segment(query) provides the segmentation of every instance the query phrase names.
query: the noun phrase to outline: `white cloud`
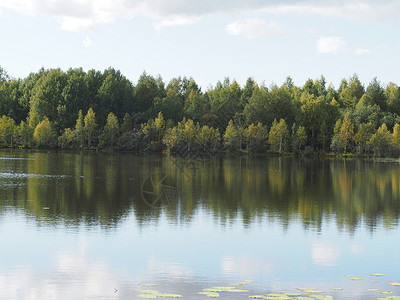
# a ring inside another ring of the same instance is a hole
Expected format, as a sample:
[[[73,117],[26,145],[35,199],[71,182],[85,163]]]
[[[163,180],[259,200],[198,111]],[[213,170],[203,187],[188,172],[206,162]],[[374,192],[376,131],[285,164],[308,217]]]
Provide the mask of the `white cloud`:
[[[358,55],[369,54],[370,52],[370,50],[368,49],[358,48],[360,49],[356,49],[354,52],[354,54]]]
[[[86,47],[90,47],[94,45],[93,41],[88,37],[87,37],[82,41],[85,48]]]
[[[156,22],[152,25],[158,30],[162,29],[161,28],[161,27],[170,26],[180,26],[193,24],[199,21],[200,18],[195,16],[191,16],[187,17],[183,16],[172,16],[172,17],[164,19],[158,22]]]
[[[242,35],[251,38],[266,37],[280,35],[284,34],[284,31],[278,23],[271,21],[267,23],[265,20],[258,18],[254,18],[250,19],[246,19],[242,21],[237,21],[233,23],[227,25],[226,28],[227,32],[231,35]]]
[[[317,50],[319,53],[326,54],[337,54],[342,53],[346,51],[346,44],[342,37],[336,36],[324,36],[326,37],[321,37],[317,42]]]
[[[263,13],[305,15],[314,15],[336,17],[343,17],[355,20],[380,21],[390,18],[395,19],[400,16],[400,2],[396,0],[345,0],[294,0],[286,1],[272,0],[268,1],[258,0],[241,1],[237,0],[205,0],[201,1],[195,0],[75,0],[66,1],[62,0],[0,0],[0,9],[11,9],[23,14],[52,16],[58,20],[61,25],[61,29],[76,32],[90,29],[97,25],[110,23],[119,18],[134,18],[138,13],[156,21],[156,27],[176,25],[185,25],[198,21],[201,17],[206,15],[251,13],[257,15]]]

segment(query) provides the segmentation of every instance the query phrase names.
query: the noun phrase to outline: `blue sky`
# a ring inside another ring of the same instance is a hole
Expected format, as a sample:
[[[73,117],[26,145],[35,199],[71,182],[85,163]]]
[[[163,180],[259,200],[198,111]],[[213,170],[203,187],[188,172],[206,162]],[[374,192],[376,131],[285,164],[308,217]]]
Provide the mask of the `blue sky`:
[[[399,84],[400,54],[400,1],[396,0],[330,0],[291,0],[287,1],[269,0],[92,0],[0,0],[0,65],[13,77],[25,78],[30,72],[37,72],[41,67],[66,69],[80,67],[86,70],[92,69],[103,70],[111,66],[119,70],[135,84],[143,70],[152,75],[161,75],[165,82],[176,76],[192,76],[204,90],[227,77],[236,79],[242,86],[250,75],[258,82],[282,84],[287,76],[291,76],[296,85],[303,85],[308,78],[315,79],[324,74],[328,82],[338,87],[342,78],[347,78],[356,73],[365,86],[376,76],[384,85],[391,81]]]

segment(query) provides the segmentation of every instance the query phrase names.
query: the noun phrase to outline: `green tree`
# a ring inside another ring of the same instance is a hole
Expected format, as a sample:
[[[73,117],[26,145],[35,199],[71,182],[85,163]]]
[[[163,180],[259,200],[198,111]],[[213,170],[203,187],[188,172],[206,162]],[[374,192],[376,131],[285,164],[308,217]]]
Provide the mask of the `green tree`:
[[[355,73],[348,81],[344,80],[342,82],[341,86],[339,90],[339,102],[342,106],[347,108],[348,107],[353,108],[358,102],[364,93],[364,88],[357,76]]]
[[[110,112],[107,118],[107,121],[102,134],[100,138],[100,146],[102,147],[109,146],[113,149],[115,145],[119,135],[119,125],[117,117],[111,112]]]
[[[302,149],[305,145],[307,140],[307,136],[306,131],[304,126],[299,126],[296,132],[296,139],[298,147],[298,151],[301,151]]]
[[[16,141],[18,144],[19,145],[26,148],[27,147],[33,144],[33,132],[34,132],[33,128],[23,121],[22,120],[20,124],[16,129]]]
[[[58,137],[58,146],[62,149],[69,149],[73,147],[73,144],[75,136],[75,132],[69,128],[66,128],[61,136]]]
[[[396,149],[396,150],[400,150],[400,126],[397,122],[394,126],[393,131],[393,135],[392,140],[393,144]]]
[[[74,138],[77,143],[81,148],[84,146],[86,139],[84,124],[84,119],[83,115],[82,110],[79,110],[78,115],[78,117],[76,121],[74,133]]]
[[[289,132],[286,123],[284,119],[281,119],[279,124],[275,118],[269,133],[269,137],[268,141],[272,150],[281,152],[283,149],[287,139],[289,135]]]
[[[55,132],[51,123],[45,115],[43,119],[38,125],[37,125],[34,131],[33,136],[35,143],[37,147],[42,147],[51,148],[55,146],[57,141],[57,136]]]
[[[125,113],[124,118],[123,116],[123,121],[121,125],[121,133],[125,133],[131,130],[132,130],[133,126],[131,117],[129,113]]]
[[[198,140],[202,147],[202,151],[209,152],[213,152],[217,150],[219,145],[221,136],[218,129],[204,125],[201,129],[198,135]]]
[[[224,143],[225,148],[229,151],[237,151],[241,149],[241,135],[240,130],[236,128],[232,120],[230,120],[226,129],[223,137]]]
[[[5,146],[11,146],[12,148],[14,141],[14,132],[16,128],[14,120],[6,116],[2,116],[0,119],[0,143],[1,143]]]
[[[268,142],[268,131],[266,127],[264,126],[259,122],[257,125],[251,124],[244,130],[244,135],[246,139],[247,145],[247,149],[252,152],[262,152],[266,151],[267,146]]]
[[[354,136],[354,141],[357,147],[357,151],[360,153],[363,153],[367,151],[367,147],[368,143],[375,131],[374,125],[370,122],[366,124],[359,124],[358,129],[355,135]]]
[[[392,135],[388,130],[386,124],[382,124],[378,129],[372,136],[369,142],[369,143],[373,148],[375,154],[379,156],[385,154],[389,153],[392,149],[393,143],[392,139]]]
[[[344,118],[343,122],[340,128],[339,137],[342,147],[342,149],[343,147],[345,154],[353,138],[354,134],[354,124],[352,123],[348,114],[346,114]]]
[[[87,142],[88,149],[89,148],[90,148],[92,144],[96,132],[97,126],[96,120],[95,118],[95,114],[92,108],[89,108],[89,109],[85,117],[84,118],[84,130]]]

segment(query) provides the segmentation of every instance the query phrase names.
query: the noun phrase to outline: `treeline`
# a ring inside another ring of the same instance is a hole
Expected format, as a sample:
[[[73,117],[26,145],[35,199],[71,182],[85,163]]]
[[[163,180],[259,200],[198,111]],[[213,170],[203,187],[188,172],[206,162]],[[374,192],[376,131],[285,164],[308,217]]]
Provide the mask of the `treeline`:
[[[364,153],[380,155],[399,155],[400,148],[400,87],[393,83],[382,85],[375,77],[365,88],[356,75],[342,81],[338,89],[328,84],[323,76],[315,80],[310,79],[301,87],[295,86],[290,76],[281,86],[274,85],[267,87],[249,78],[243,87],[228,78],[203,92],[193,78],[174,78],[166,85],[160,76],[156,77],[143,73],[135,85],[118,71],[111,68],[103,72],[92,70],[85,72],[81,69],[70,69],[65,72],[59,69],[42,69],[24,79],[13,79],[0,67],[0,144],[5,147],[32,147],[74,149],[99,149],[188,152],[193,151],[214,152],[218,151],[279,152],[315,152]]]

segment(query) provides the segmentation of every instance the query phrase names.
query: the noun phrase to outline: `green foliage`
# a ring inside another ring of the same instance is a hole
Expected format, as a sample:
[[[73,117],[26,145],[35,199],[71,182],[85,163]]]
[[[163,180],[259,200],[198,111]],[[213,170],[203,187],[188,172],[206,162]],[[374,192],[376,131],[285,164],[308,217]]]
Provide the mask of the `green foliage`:
[[[20,124],[16,129],[16,141],[18,145],[25,148],[32,145],[33,143],[33,135],[34,129],[27,124],[23,121],[22,120]]]
[[[242,137],[241,134],[240,129],[236,128],[232,120],[230,120],[227,127],[223,137],[224,143],[225,148],[229,151],[236,151],[240,150],[241,146]]]
[[[37,125],[34,131],[33,136],[36,146],[40,148],[54,147],[57,143],[57,136],[55,132],[51,123],[46,116],[44,116],[42,121]]]
[[[357,152],[359,153],[363,153],[367,151],[368,149],[367,147],[368,143],[375,131],[374,125],[370,122],[366,124],[360,124],[358,127],[357,133],[355,134],[353,139],[357,147]]]
[[[393,144],[392,135],[388,130],[386,124],[382,124],[378,129],[372,136],[369,142],[369,144],[373,149],[374,153],[379,156],[382,155],[390,153],[392,149]]]
[[[103,130],[103,132],[100,138],[100,147],[106,147],[108,146],[112,148],[115,146],[120,132],[118,120],[116,116],[115,116],[112,112],[108,115],[106,124]]]
[[[95,114],[92,108],[89,108],[88,112],[84,118],[84,132],[86,137],[87,143],[87,147],[90,148],[92,144],[97,128],[97,122],[96,124]]]
[[[82,148],[84,145],[86,140],[86,136],[84,126],[84,119],[83,115],[82,110],[79,110],[78,117],[78,118],[76,121],[76,123],[74,133],[74,138],[78,146]]]
[[[132,131],[133,126],[131,117],[129,113],[125,113],[124,118],[123,116],[123,121],[121,125],[121,133],[125,133],[130,131],[131,129]]]
[[[275,120],[284,120],[287,127],[291,128],[291,149],[296,152],[305,149],[312,151],[327,151],[330,142],[331,151],[369,153],[372,149],[377,153],[384,153],[376,147],[379,143],[369,143],[376,129],[384,124],[397,135],[398,128],[395,124],[400,124],[400,88],[393,83],[383,86],[375,77],[366,89],[356,75],[342,81],[338,89],[328,84],[323,76],[315,80],[308,79],[302,88],[295,85],[289,76],[281,86],[273,85],[267,88],[264,84],[259,85],[250,76],[242,88],[236,81],[231,82],[228,78],[203,92],[192,78],[181,77],[173,78],[166,87],[161,77],[154,77],[143,73],[135,85],[123,76],[120,71],[110,68],[103,71],[75,69],[70,69],[65,72],[59,69],[42,69],[23,79],[13,80],[0,66],[0,115],[8,118],[2,120],[1,145],[6,146],[18,146],[27,147],[39,145],[33,138],[34,131],[46,115],[55,135],[60,135],[59,148],[89,148],[93,146],[110,147],[128,150],[145,150],[162,151],[165,147],[171,151],[198,151],[199,147],[212,151],[225,147],[229,152],[244,149],[253,152],[264,152],[268,144],[277,151],[289,150],[288,133],[281,143],[274,141],[275,131],[264,133]],[[107,118],[113,113],[112,122]],[[393,146],[397,149],[396,143],[392,138]],[[271,142],[265,143],[266,135]],[[384,154],[395,154],[391,150]],[[15,122],[11,126],[9,118]],[[119,131],[118,119],[121,123]],[[56,144],[50,139],[52,146]]]
[[[251,124],[244,130],[244,136],[246,139],[247,145],[247,149],[252,152],[262,152],[266,151],[268,142],[268,131],[266,127],[264,126],[259,122],[257,125]]]
[[[69,149],[73,148],[73,143],[75,136],[75,132],[69,128],[66,128],[61,136],[58,137],[58,146],[62,149]]]
[[[2,116],[0,119],[0,143],[4,146],[11,146],[12,148],[14,141],[14,132],[16,128],[14,120],[6,116]]]
[[[297,130],[295,135],[297,144],[296,142],[298,149],[296,150],[301,151],[305,145],[307,140],[307,136],[306,131],[304,126],[299,126]]]
[[[345,154],[353,139],[354,131],[354,124],[352,123],[348,114],[346,114],[344,118],[343,122],[340,128],[339,135],[339,139],[341,143],[342,149],[343,147]]]
[[[208,152],[213,152],[217,150],[219,146],[221,137],[218,129],[204,125],[201,129],[198,135],[198,140],[201,146],[203,151]]]
[[[284,119],[281,119],[279,124],[275,118],[269,133],[268,139],[269,145],[270,143],[271,150],[280,152],[283,151],[289,135],[288,129],[286,123]]]
[[[400,125],[397,123],[396,123],[393,128],[392,142],[393,144],[394,149],[398,152],[400,152]]]

